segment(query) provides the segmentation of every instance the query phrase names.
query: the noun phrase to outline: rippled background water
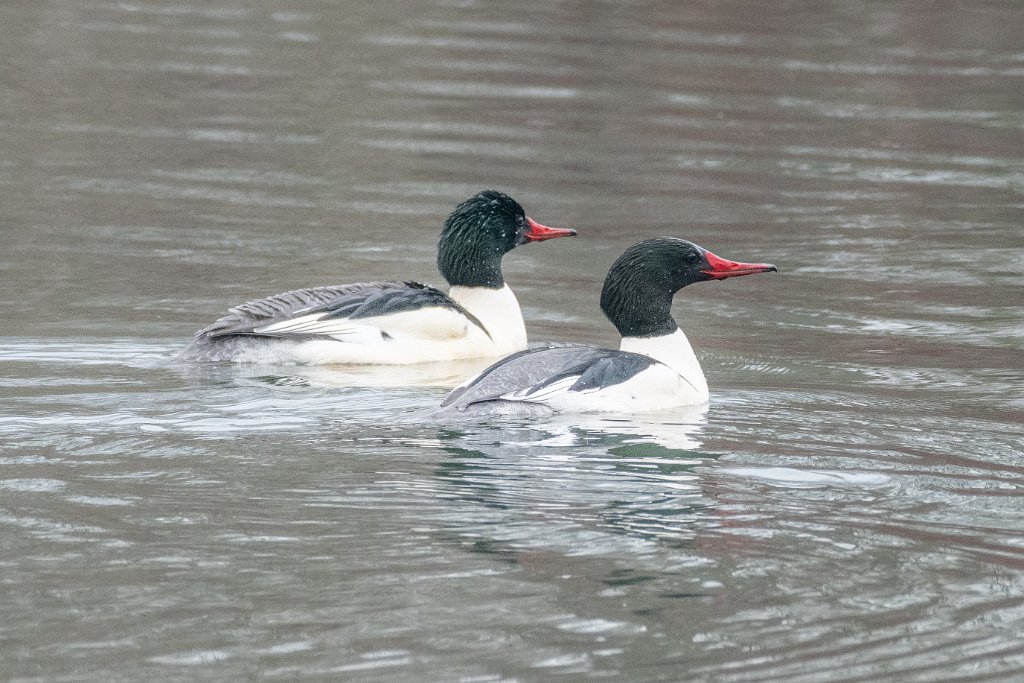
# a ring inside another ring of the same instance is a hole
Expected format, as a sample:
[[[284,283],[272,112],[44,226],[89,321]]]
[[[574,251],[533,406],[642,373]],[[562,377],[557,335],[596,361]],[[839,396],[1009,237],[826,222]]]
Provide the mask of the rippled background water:
[[[249,680],[483,681],[606,678],[636,681],[868,681],[1017,680],[1024,665],[1024,428],[1024,239],[1024,13],[1019,2],[450,2],[136,2],[7,0],[0,12],[0,669],[14,681]],[[617,342],[596,305],[603,272],[627,244],[663,233],[689,238],[729,258],[777,262],[782,274],[688,288],[674,309],[702,359],[714,395],[710,411],[639,419],[558,419],[532,424],[438,425],[426,412],[469,367],[366,373],[287,367],[183,367],[168,360],[194,330],[245,299],[304,286],[391,277],[439,283],[432,261],[439,225],[455,203],[486,186],[511,192],[538,221],[579,228],[581,238],[518,249],[505,263],[534,338]]]

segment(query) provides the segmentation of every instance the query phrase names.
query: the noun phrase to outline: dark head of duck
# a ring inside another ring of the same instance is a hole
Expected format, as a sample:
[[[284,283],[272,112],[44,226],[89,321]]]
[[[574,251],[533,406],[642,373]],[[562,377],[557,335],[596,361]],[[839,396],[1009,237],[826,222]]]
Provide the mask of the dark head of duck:
[[[693,283],[777,270],[774,265],[736,262],[721,258],[694,243],[674,237],[663,237],[642,241],[628,248],[613,264],[604,283],[601,298],[601,309],[624,337],[650,337],[673,333],[678,327],[671,314],[673,295],[682,288]]]
[[[517,246],[530,242],[575,235],[575,230],[546,227],[527,217],[519,203],[504,193],[486,189],[458,205],[446,220],[439,240],[437,261],[438,269],[449,284],[455,286],[501,288],[504,284],[501,268],[502,257]]]

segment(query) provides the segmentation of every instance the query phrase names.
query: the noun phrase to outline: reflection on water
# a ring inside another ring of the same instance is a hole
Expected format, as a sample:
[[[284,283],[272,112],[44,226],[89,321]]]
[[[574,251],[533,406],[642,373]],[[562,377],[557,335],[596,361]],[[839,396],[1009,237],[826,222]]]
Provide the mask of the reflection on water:
[[[595,4],[563,3],[335,3],[307,0],[285,7],[81,1],[0,6],[0,414],[1,668],[11,680],[542,680],[550,677],[753,682],[1014,680],[1024,665],[1024,547],[1021,542],[1024,274],[1020,253],[1022,170],[1021,12],[1014,2],[956,6],[857,2]],[[714,397],[707,412],[617,419],[567,416],[535,421],[440,424],[430,415],[448,389],[480,368],[472,364],[391,369],[176,364],[173,359],[194,330],[236,302],[307,286],[391,278],[440,284],[434,265],[438,229],[454,203],[487,186],[508,191],[541,214],[581,230],[565,250],[518,249],[504,263],[533,338],[615,345],[614,331],[597,309],[599,286],[613,259],[637,239],[670,233],[747,260],[779,263],[778,279],[687,287],[674,310],[702,360]]]
[[[699,424],[636,424],[610,422],[580,426],[547,425],[503,429],[477,428],[465,434],[443,434],[440,447],[452,457],[441,463],[437,474],[442,495],[464,504],[449,506],[435,522],[447,532],[470,538],[480,537],[489,547],[504,546],[507,552],[540,549],[574,555],[599,555],[608,553],[653,551],[664,542],[676,544],[696,533],[703,508],[699,479],[693,469],[704,460],[694,436]],[[655,434],[660,431],[673,446],[665,446]]]
[[[180,362],[175,364],[174,371],[196,384],[230,381],[244,383],[256,382],[277,386],[332,388],[356,387],[367,388],[384,388],[397,390],[415,387],[426,387],[449,390],[467,378],[485,369],[494,359],[484,358],[400,366],[352,366],[237,364],[205,364]]]

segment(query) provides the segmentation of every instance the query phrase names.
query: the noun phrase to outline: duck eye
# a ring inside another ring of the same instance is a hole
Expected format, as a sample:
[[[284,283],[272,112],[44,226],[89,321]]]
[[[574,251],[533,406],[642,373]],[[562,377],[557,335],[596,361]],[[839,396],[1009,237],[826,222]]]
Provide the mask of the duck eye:
[[[526,222],[524,216],[517,216],[515,222],[515,236],[521,236],[525,232],[527,228]]]

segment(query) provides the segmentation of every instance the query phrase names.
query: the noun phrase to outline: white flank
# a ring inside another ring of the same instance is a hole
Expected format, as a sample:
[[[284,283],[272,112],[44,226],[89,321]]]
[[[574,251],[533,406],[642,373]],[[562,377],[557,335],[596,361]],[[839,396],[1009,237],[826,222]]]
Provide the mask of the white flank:
[[[346,319],[322,319],[324,314],[313,314],[290,319],[257,328],[253,331],[260,334],[270,334],[315,335],[328,336],[347,343],[373,343],[381,339],[380,329],[366,324],[364,319],[357,322]]]
[[[308,314],[264,326],[254,330],[259,333],[317,337],[298,342],[284,342],[269,349],[257,349],[239,355],[235,360],[265,360],[274,359],[313,364],[368,364],[397,365],[498,356],[526,348],[526,333],[517,299],[506,285],[501,289],[453,287],[450,296],[481,322],[486,331],[464,315],[449,308],[433,307],[356,319],[324,318],[324,314]]]
[[[575,413],[602,412],[622,414],[652,412],[687,406],[701,406],[709,402],[708,386],[701,367],[685,334],[677,328],[673,333],[651,338],[622,338],[621,350],[648,356],[658,362],[623,382],[609,386],[572,392],[570,388],[580,376],[567,377],[533,393],[528,389],[508,393],[502,396],[504,400],[545,405],[556,412]]]
[[[529,389],[506,394],[500,397],[509,401],[543,405],[558,413],[604,413],[625,414],[655,412],[685,406],[699,406],[707,403],[707,394],[699,392],[673,369],[658,362],[624,382],[603,388],[580,391],[569,391],[579,376],[568,377],[536,393],[529,394]]]

